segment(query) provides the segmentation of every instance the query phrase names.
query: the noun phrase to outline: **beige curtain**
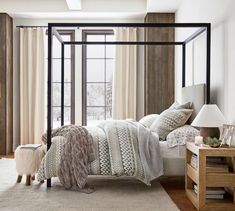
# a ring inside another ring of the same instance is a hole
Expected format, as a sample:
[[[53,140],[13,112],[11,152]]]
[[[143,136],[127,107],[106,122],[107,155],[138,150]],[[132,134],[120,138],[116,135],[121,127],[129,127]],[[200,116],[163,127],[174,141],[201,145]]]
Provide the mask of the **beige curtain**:
[[[113,79],[113,96],[112,111],[112,115],[113,119],[124,119],[129,118],[136,119],[136,106],[137,100],[136,102],[137,78],[137,45],[116,45],[115,67]],[[137,41],[137,28],[119,28],[115,31],[116,35],[116,41]]]
[[[45,84],[46,86],[45,77],[45,55],[44,51],[45,41],[44,43],[45,35],[45,30],[41,28],[21,28],[20,31],[20,143],[23,144],[36,143],[40,143],[42,134],[44,132],[45,116]]]

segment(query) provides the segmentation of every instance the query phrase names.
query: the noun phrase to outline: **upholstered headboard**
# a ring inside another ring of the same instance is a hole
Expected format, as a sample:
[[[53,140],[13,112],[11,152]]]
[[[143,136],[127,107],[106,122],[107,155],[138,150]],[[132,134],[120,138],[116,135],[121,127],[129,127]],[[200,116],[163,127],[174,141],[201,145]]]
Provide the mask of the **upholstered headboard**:
[[[182,89],[182,103],[189,102],[189,101],[193,103],[193,107],[194,111],[191,117],[190,118],[189,122],[191,123],[198,113],[202,107],[206,102],[206,95],[205,84],[198,84],[200,85],[196,85],[184,87]]]

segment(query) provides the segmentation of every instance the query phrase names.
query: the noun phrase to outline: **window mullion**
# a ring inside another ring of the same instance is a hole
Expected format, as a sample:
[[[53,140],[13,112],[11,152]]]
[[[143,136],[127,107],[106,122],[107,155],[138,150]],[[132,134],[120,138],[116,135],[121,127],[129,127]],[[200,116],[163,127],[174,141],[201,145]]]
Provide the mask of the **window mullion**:
[[[104,84],[104,97],[105,109],[104,107],[105,121],[107,119],[106,112],[106,93],[107,95],[106,90],[106,84],[105,82]],[[105,46],[104,55],[104,72],[105,70],[104,77],[104,81],[106,82],[106,45],[103,46]],[[106,41],[106,34],[105,36],[105,43]]]

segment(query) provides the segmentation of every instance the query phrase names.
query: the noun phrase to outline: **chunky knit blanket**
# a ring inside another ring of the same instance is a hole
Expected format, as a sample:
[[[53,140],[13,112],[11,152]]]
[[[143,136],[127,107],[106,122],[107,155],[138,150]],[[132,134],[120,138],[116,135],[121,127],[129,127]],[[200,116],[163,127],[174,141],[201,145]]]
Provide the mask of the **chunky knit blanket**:
[[[83,191],[88,192],[93,191],[87,185],[87,178],[89,170],[89,164],[95,159],[94,152],[94,143],[92,137],[84,127],[72,125],[64,126],[60,128],[56,129],[52,131],[52,137],[64,137],[58,140],[62,140],[60,144],[59,151],[59,157],[60,162],[58,163],[59,167],[57,165],[57,172],[59,179],[63,186],[67,189],[71,189]],[[50,164],[53,164],[53,159],[48,158],[49,166],[44,162],[43,168],[47,171],[47,166],[53,168],[54,166]],[[42,139],[46,140],[44,134]]]
[[[148,185],[150,185],[151,180],[155,179],[163,174],[163,167],[162,158],[160,154],[159,142],[158,135],[153,133],[147,128],[146,128],[141,124],[137,122],[127,121],[121,120],[115,121],[104,121],[96,127],[86,127],[86,128],[92,136],[94,147],[94,155],[95,159],[89,164],[89,174],[96,175],[128,176],[133,176]],[[39,180],[42,180],[58,176],[61,168],[60,164],[64,158],[62,160],[62,155],[66,145],[62,147],[64,142],[66,142],[62,136],[55,136],[52,140],[52,144],[50,149],[47,153],[41,166],[38,176]],[[74,146],[71,144],[66,148],[71,150]],[[71,156],[71,160],[76,158]],[[71,187],[70,183],[68,187]]]

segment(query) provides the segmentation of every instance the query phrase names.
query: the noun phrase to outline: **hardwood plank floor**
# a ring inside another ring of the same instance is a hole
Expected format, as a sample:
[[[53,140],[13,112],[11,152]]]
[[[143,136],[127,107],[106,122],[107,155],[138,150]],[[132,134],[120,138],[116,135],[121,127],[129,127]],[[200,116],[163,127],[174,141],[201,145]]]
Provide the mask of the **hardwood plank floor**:
[[[14,154],[12,153],[13,154],[5,155],[0,155],[0,158],[14,158]]]
[[[196,209],[187,197],[184,189],[185,188],[184,177],[182,176],[177,177],[179,176],[167,177],[163,176],[158,179],[160,183],[166,191],[170,197],[181,211],[197,211]],[[0,155],[0,158],[14,158],[14,154],[9,154],[11,155]]]
[[[158,179],[160,183],[177,206],[181,211],[197,211],[197,210],[193,205],[189,199],[187,197],[185,193],[185,180],[183,176],[177,176],[167,177],[163,176]]]

